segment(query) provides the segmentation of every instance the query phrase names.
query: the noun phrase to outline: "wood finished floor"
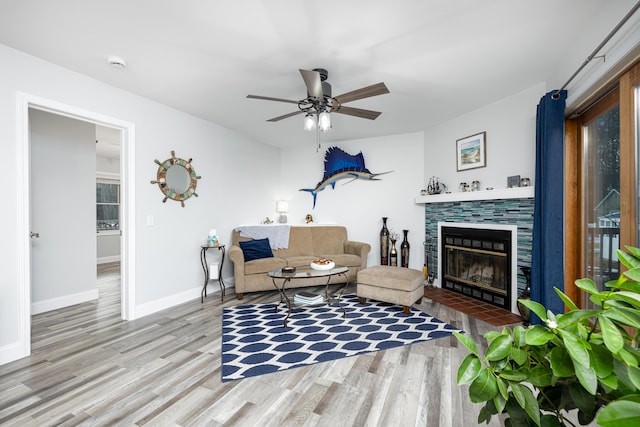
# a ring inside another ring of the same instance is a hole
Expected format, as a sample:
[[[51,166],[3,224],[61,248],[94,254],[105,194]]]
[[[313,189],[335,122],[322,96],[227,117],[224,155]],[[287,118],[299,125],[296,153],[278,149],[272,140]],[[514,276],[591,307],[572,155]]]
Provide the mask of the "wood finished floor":
[[[224,306],[274,301],[278,296],[273,292],[247,294],[242,302],[237,301],[233,292],[228,292],[223,304],[213,284],[204,305],[197,299],[165,311],[130,322],[120,320],[119,265],[110,263],[98,269],[100,300],[33,316],[32,325],[32,356],[0,366],[0,425],[17,426],[223,426],[475,426],[480,406],[470,403],[466,388],[456,385],[457,368],[468,352],[451,337],[227,383],[220,382],[221,312]],[[486,345],[480,337],[493,326],[425,298],[418,308],[465,331],[484,349]],[[493,427],[502,424],[494,419]]]

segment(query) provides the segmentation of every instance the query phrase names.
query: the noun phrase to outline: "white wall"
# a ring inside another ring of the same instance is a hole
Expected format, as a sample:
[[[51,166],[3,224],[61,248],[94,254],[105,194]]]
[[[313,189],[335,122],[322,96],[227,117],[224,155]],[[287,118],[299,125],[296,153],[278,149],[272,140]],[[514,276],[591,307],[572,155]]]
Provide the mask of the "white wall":
[[[111,175],[115,174],[119,175],[120,171],[120,163],[118,158],[105,157],[101,156],[96,156],[96,173],[99,177],[101,173],[102,174],[107,174]]]
[[[316,223],[335,223],[347,226],[350,240],[368,242],[372,246],[367,265],[380,265],[379,235],[383,216],[388,217],[388,226],[402,235],[402,229],[409,229],[410,257],[410,267],[420,269],[424,261],[423,243],[424,239],[424,210],[422,205],[415,205],[414,200],[422,188],[423,170],[423,133],[415,133],[346,141],[322,145],[321,151],[317,154],[314,146],[308,145],[299,148],[282,150],[282,192],[275,196],[269,214],[275,219],[275,199],[281,198],[289,201],[289,223],[302,224],[307,213],[312,214]],[[379,177],[379,181],[356,180],[350,183],[348,179],[338,181],[335,188],[328,187],[317,195],[316,206],[313,210],[313,196],[309,193],[298,190],[302,188],[314,188],[322,178],[324,169],[324,154],[329,146],[336,146],[351,154],[363,153],[366,167],[373,173],[391,172]]]
[[[536,107],[540,99],[547,91],[543,82],[528,89],[427,130],[424,134],[424,155],[425,173],[424,177],[425,187],[430,177],[435,176],[440,178],[452,192],[458,191],[460,181],[469,183],[479,179],[481,187],[507,188],[507,176],[518,175],[531,178],[531,185],[535,184],[534,174],[535,170],[535,133]],[[486,167],[457,172],[456,161],[456,140],[460,139],[481,132],[486,132]]]
[[[20,171],[14,160],[18,158],[17,141],[18,91],[126,122],[135,124],[135,230],[135,291],[136,315],[142,315],[198,296],[204,276],[199,261],[199,247],[211,228],[216,228],[223,241],[229,241],[232,229],[238,224],[254,219],[257,212],[273,209],[274,193],[280,182],[280,154],[278,149],[255,142],[235,132],[115,88],[1,45],[0,46],[0,125],[0,143],[7,161],[4,170],[5,190],[0,211],[0,235],[5,236],[0,251],[3,266],[0,270],[0,362],[11,360],[4,356],[15,350],[20,334],[15,325],[20,323],[19,256],[17,231],[19,198],[18,181]],[[202,176],[197,189],[199,196],[187,200],[185,209],[172,200],[162,204],[162,195],[157,186],[149,183],[156,177],[157,166],[154,161],[168,158],[172,149],[179,157],[192,158],[195,170]],[[232,267],[228,261],[222,277],[232,277]],[[146,227],[148,215],[155,217],[155,227]]]

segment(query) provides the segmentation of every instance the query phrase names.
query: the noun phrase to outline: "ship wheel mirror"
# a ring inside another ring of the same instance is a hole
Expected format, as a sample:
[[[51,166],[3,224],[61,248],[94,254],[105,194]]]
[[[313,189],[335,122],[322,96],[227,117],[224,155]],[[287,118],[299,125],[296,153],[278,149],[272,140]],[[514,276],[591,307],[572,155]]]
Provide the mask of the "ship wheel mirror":
[[[170,199],[181,202],[183,208],[185,205],[184,201],[192,196],[199,196],[196,192],[197,182],[202,177],[197,175],[191,163],[192,159],[186,160],[176,157],[174,151],[171,151],[171,157],[163,162],[155,160],[155,163],[159,165],[157,173],[157,180],[152,180],[150,184],[157,184],[164,195],[163,203]]]

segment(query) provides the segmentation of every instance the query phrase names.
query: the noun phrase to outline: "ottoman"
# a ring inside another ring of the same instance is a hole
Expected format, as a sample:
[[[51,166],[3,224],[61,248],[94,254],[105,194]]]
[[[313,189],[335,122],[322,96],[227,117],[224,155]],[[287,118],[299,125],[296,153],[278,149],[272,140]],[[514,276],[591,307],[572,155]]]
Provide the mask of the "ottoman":
[[[391,266],[372,266],[357,272],[357,288],[356,292],[360,303],[365,303],[367,298],[395,304],[402,305],[404,313],[409,314],[411,306],[415,303],[420,303],[424,295],[423,272],[418,270]]]

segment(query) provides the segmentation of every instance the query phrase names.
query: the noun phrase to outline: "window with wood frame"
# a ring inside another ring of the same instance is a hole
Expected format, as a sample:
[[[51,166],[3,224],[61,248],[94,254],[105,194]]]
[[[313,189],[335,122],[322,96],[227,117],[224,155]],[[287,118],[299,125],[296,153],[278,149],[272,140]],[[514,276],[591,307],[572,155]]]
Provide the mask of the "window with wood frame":
[[[638,245],[638,187],[637,178],[640,159],[637,148],[638,141],[636,125],[639,119],[640,62],[637,62],[618,78],[611,82],[608,90],[594,97],[590,104],[566,120],[565,151],[565,292],[581,307],[589,307],[589,302],[574,284],[576,278],[591,277],[602,289],[607,281],[616,279],[620,272],[620,265],[615,254],[615,249]]]

